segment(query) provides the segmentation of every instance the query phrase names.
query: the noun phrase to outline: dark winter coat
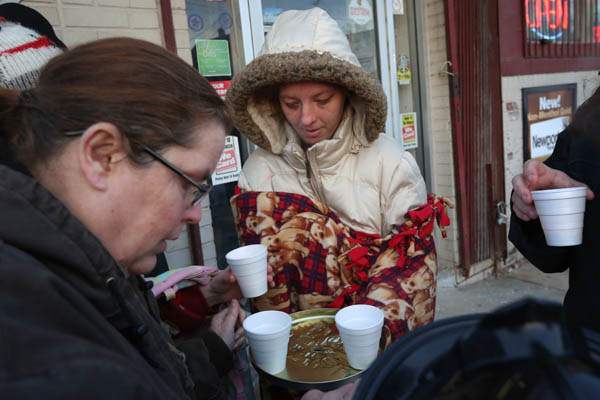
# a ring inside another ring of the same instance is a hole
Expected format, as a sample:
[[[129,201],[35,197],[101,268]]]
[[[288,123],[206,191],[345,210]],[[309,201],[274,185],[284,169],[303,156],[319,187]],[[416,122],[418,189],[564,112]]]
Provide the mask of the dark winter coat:
[[[579,123],[560,133],[553,153],[545,162],[549,167],[563,171],[573,178],[588,185],[595,194],[595,199],[587,202],[584,220],[583,240],[582,245],[569,247],[551,247],[546,245],[544,236],[539,219],[527,222],[521,221],[513,212],[511,220],[509,239],[526,258],[541,271],[549,273],[565,271],[569,268],[569,288],[564,300],[564,306],[567,317],[571,322],[588,326],[600,330],[600,161],[600,132],[592,128],[581,118]]]
[[[55,198],[35,180],[4,165],[0,165],[0,398],[5,399],[156,399],[223,398],[224,394],[220,383],[221,377],[231,367],[232,355],[221,339],[211,331],[181,346],[182,352],[177,350],[159,320],[156,304],[143,280],[138,277],[128,277],[97,239]]]

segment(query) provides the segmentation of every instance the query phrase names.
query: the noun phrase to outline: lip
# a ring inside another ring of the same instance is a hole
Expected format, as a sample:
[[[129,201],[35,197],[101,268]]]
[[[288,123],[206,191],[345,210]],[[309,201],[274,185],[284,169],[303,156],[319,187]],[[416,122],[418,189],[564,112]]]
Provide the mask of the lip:
[[[319,129],[315,129],[311,130],[306,129],[305,131],[308,136],[314,137],[318,136],[318,135],[320,131],[320,127]]]

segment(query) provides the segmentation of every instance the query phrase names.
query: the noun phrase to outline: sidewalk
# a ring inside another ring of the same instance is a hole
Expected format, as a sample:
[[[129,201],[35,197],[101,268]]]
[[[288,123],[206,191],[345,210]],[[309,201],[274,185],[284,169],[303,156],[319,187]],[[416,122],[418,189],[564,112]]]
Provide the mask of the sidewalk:
[[[563,298],[568,287],[568,271],[558,274],[544,274],[525,261],[519,268],[508,271],[498,278],[491,277],[481,281],[459,287],[455,286],[454,271],[442,271],[438,278],[436,316],[436,320],[443,318],[472,313],[486,312],[527,296],[562,302]]]

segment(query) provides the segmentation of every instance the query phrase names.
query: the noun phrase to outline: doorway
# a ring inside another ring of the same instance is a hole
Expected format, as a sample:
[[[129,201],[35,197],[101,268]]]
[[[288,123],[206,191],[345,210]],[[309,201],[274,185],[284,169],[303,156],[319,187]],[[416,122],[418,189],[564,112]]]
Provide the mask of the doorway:
[[[491,268],[495,268],[506,255],[506,229],[500,214],[504,211],[504,178],[503,137],[501,117],[501,89],[499,55],[498,0],[446,0],[446,24],[450,66],[451,70],[450,77],[451,109],[458,209],[460,242],[461,272],[465,279]]]

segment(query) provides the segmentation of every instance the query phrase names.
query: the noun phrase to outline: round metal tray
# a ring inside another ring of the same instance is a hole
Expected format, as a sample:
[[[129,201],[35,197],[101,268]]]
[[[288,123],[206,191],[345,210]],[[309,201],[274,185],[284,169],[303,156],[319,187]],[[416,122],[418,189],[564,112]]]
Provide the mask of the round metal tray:
[[[325,391],[334,389],[357,379],[363,371],[353,369],[348,364],[341,340],[335,325],[335,316],[337,309],[328,308],[305,310],[290,314],[292,318],[292,327],[288,351],[286,369],[277,374],[271,374],[256,368],[271,384],[289,389],[303,391],[313,389]],[[302,351],[309,350],[308,354]]]

